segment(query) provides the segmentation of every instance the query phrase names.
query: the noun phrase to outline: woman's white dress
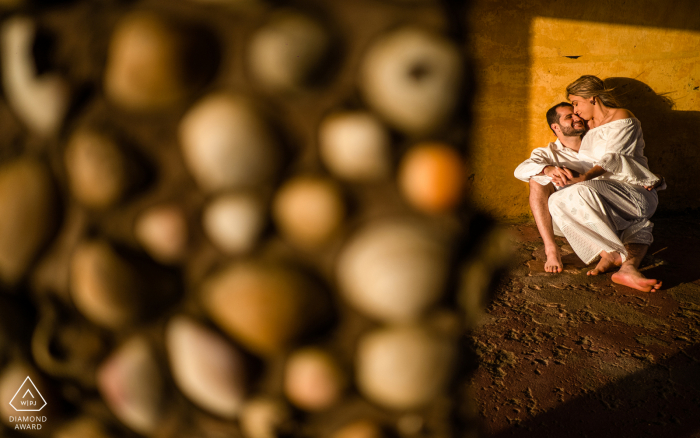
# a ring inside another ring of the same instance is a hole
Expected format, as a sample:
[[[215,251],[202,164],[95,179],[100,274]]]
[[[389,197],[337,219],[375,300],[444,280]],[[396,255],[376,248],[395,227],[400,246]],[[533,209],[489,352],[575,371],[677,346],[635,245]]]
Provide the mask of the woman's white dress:
[[[588,265],[603,251],[619,251],[624,261],[628,255],[624,245],[631,243],[650,244],[653,240],[652,234],[653,224],[648,220],[654,213],[658,204],[656,189],[647,192],[643,185],[653,185],[660,180],[650,171],[644,153],[644,143],[640,121],[634,117],[611,122],[589,130],[583,139],[579,153],[579,158],[604,168],[607,172],[598,178],[572,185],[551,195],[549,199],[549,208],[556,229],[564,235],[578,256]]]

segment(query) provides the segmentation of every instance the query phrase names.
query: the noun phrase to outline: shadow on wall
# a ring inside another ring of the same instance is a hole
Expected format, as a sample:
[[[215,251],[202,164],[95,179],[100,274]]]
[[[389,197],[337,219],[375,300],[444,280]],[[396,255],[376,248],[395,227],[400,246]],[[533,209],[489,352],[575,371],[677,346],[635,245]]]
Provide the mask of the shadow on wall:
[[[619,77],[605,79],[606,86],[615,88],[615,94],[623,107],[631,111],[641,121],[646,145],[645,154],[649,161],[649,167],[653,172],[664,176],[668,184],[668,189],[659,193],[659,211],[680,210],[692,208],[700,208],[700,178],[695,174],[700,167],[700,140],[696,134],[700,125],[700,111],[677,111],[673,109],[675,103],[669,97],[655,92],[646,84],[635,79]]]
[[[695,344],[668,358],[635,373],[620,379],[584,396],[576,398],[559,407],[541,414],[489,438],[524,437],[550,438],[573,437],[617,438],[621,437],[682,438],[695,436],[700,429],[700,417],[698,413],[700,401],[700,344]]]

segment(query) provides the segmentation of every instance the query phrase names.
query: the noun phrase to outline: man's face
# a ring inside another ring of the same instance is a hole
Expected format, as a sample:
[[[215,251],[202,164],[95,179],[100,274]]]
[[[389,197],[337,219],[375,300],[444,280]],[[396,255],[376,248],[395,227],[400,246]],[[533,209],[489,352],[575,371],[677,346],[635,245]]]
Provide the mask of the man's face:
[[[561,133],[565,136],[579,136],[586,132],[587,128],[584,120],[574,113],[572,108],[567,106],[557,108],[557,112],[559,116],[558,126],[560,127]]]

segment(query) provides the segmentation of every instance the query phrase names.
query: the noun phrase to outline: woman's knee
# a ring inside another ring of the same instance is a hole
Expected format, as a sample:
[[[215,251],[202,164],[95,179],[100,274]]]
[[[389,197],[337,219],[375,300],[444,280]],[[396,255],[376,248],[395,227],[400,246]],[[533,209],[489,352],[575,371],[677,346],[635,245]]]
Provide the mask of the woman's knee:
[[[554,193],[549,197],[548,202],[548,206],[550,211],[560,208],[564,205],[565,197],[563,196],[565,191],[561,190]]]
[[[580,184],[577,184],[558,191],[548,198],[550,212],[558,210],[564,210],[569,206],[577,208],[588,203],[587,199],[592,195],[596,193],[595,190],[588,186]]]

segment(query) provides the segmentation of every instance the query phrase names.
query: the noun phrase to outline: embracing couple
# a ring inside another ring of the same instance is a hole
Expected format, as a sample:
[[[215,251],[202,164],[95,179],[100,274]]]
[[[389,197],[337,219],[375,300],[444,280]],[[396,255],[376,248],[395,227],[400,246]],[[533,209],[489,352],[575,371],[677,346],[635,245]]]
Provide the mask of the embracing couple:
[[[658,204],[657,190],[665,189],[665,182],[650,171],[644,152],[644,143],[640,121],[629,111],[621,107],[611,92],[598,77],[586,75],[571,83],[566,90],[569,102],[563,102],[546,111],[547,122],[558,139],[546,147],[534,149],[529,159],[519,165],[515,172],[517,178],[530,183],[529,203],[539,231],[544,242],[546,255],[545,271],[554,273],[561,272],[563,268],[560,252],[554,239],[555,235],[564,236],[583,263],[589,264],[599,257],[599,262],[587,275],[594,275],[617,270],[612,276],[613,282],[646,292],[656,292],[661,286],[661,281],[644,277],[638,268],[652,240],[653,223],[649,221]]]

